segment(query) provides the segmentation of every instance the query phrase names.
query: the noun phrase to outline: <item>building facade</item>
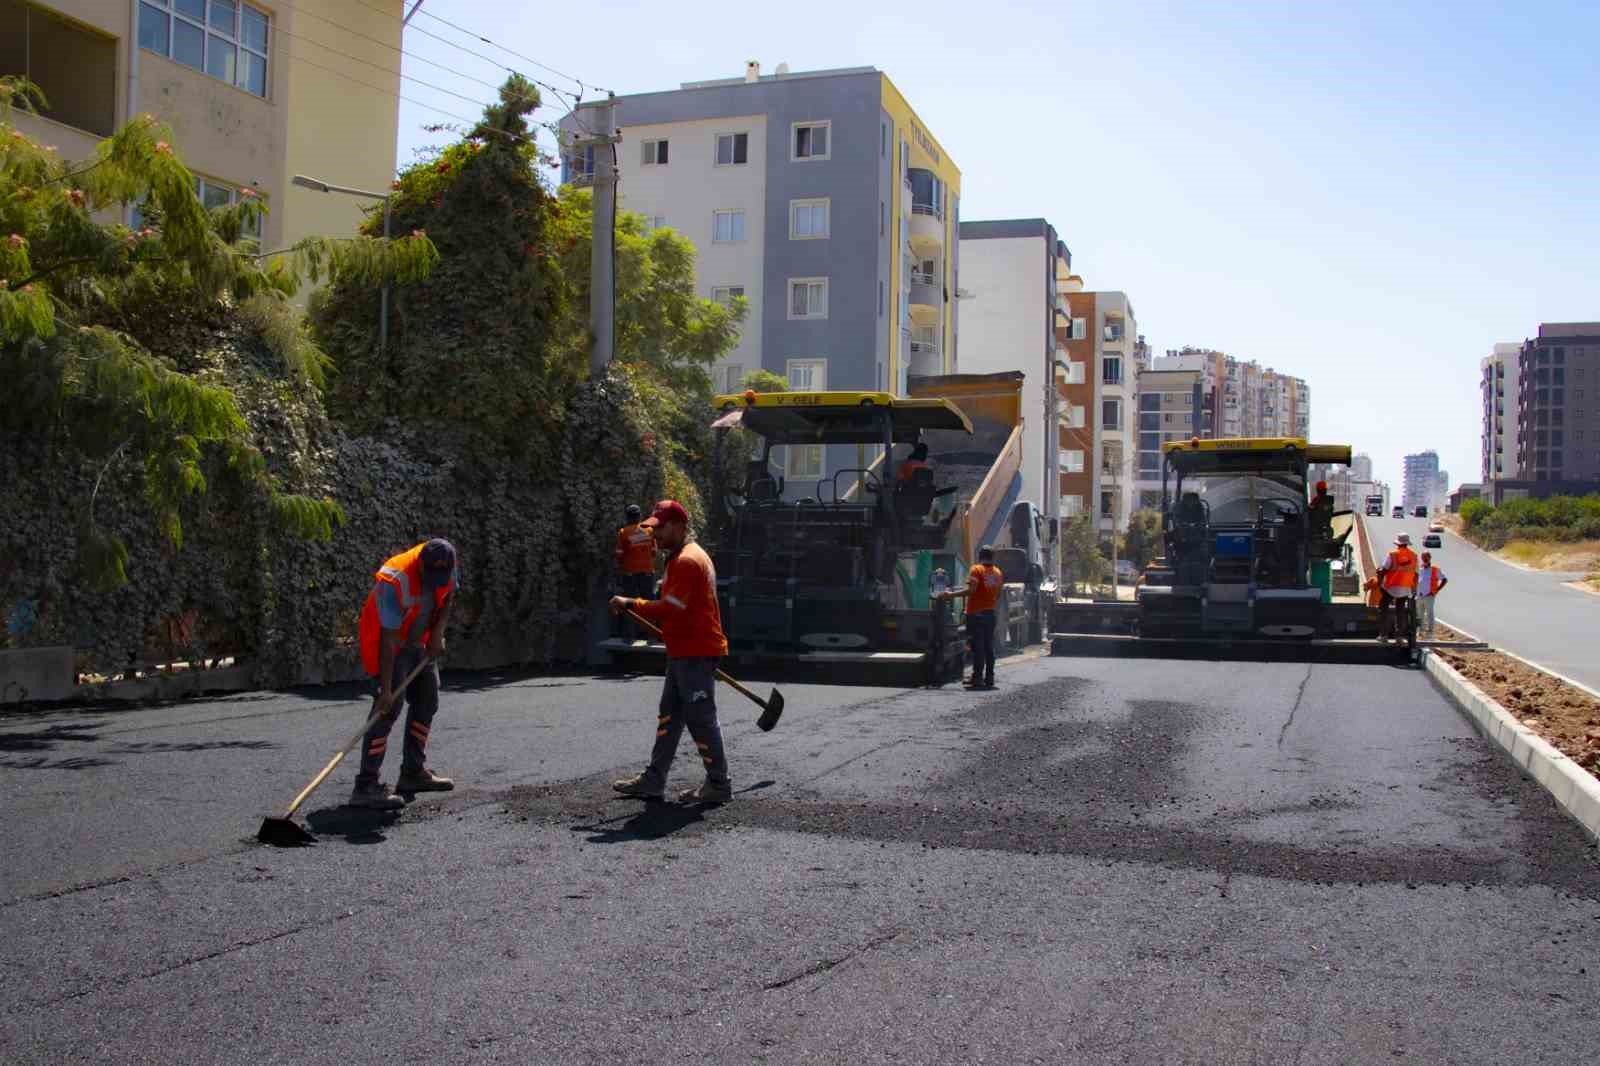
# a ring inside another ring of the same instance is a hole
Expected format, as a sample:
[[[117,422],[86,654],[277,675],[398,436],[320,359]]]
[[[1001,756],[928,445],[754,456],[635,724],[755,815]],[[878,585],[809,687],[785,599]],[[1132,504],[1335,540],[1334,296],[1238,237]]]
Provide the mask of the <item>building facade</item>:
[[[1085,410],[1084,426],[1072,437],[1092,468],[1087,506],[1093,508],[1099,529],[1107,534],[1125,527],[1136,500],[1134,413],[1140,354],[1135,313],[1125,293],[1118,291],[1086,291],[1075,277],[1066,284],[1066,332],[1070,361],[1083,363],[1087,375],[1095,381],[1093,407]]]
[[[1070,404],[1067,381],[1075,374],[1070,365],[1058,366],[1057,319],[1064,315],[1059,285],[1071,273],[1070,251],[1052,226],[1042,219],[960,222],[959,259],[961,266],[962,373],[1021,371],[1024,375],[1023,498],[1035,502],[1047,517],[1061,516],[1061,418]]]
[[[227,0],[50,0],[40,3],[0,0],[0,74],[22,75],[40,86],[50,106],[38,116],[16,113],[12,121],[24,135],[57,148],[66,160],[89,159],[97,143],[137,114],[150,113],[171,128],[175,150],[197,177],[196,193],[210,206],[235,201],[245,187],[263,197],[269,210],[260,238],[265,249],[284,248],[309,235],[351,233],[363,218],[361,200],[292,186],[294,174],[384,194],[394,177],[397,138],[403,6],[401,0],[323,0],[316,5],[256,4]]]
[[[1100,472],[1095,460],[1099,412],[1099,380],[1096,345],[1088,324],[1094,313],[1094,296],[1083,292],[1082,278],[1070,274],[1057,280],[1058,308],[1053,320],[1058,356],[1058,386],[1063,399],[1058,421],[1058,456],[1060,505],[1063,518],[1093,513],[1099,498]]]
[[[1162,504],[1163,445],[1209,435],[1203,422],[1204,369],[1198,365],[1184,365],[1184,361],[1157,358],[1154,368],[1141,370],[1138,377],[1137,398],[1137,459],[1135,477],[1136,507],[1160,510]]]
[[[1480,361],[1481,426],[1480,437],[1480,476],[1485,485],[1518,475],[1517,456],[1520,355],[1522,345],[1518,343],[1497,343],[1493,347],[1492,353]]]
[[[1539,486],[1570,486],[1561,491],[1580,491],[1585,484],[1600,482],[1600,361],[1600,322],[1540,324],[1537,337],[1524,342],[1519,349],[1516,385],[1516,478],[1533,484],[1531,495],[1549,495],[1549,491]]]
[[[736,389],[746,373],[762,368],[785,377],[793,389],[880,390],[904,395],[908,376],[955,372],[957,364],[957,290],[960,171],[886,75],[870,67],[763,75],[753,62],[742,78],[687,83],[674,90],[614,98],[620,206],[685,235],[697,248],[701,295],[720,300],[744,297],[749,311],[739,345],[713,369],[718,389]],[[791,448],[785,459],[791,494],[808,495],[835,469],[858,464],[856,448]],[[563,180],[582,182],[592,175],[594,151],[573,145],[586,136],[596,103],[564,117]]]
[[[1158,360],[1157,365],[1173,368],[1197,369],[1202,374],[1202,436],[1222,438],[1276,437],[1310,439],[1311,404],[1308,384],[1302,379],[1281,373],[1252,361],[1242,361],[1215,350],[1188,346],[1168,351],[1166,361]]]
[[[1430,450],[1405,456],[1403,461],[1402,504],[1409,516],[1416,507],[1432,507],[1438,488],[1440,471],[1438,454],[1434,451]]]

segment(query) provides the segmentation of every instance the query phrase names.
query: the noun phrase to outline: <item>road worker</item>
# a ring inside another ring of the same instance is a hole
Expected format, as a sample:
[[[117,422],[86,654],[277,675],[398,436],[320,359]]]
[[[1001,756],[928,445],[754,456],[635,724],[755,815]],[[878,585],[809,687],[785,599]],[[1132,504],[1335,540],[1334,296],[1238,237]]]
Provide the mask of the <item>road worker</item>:
[[[1433,639],[1435,627],[1435,597],[1448,584],[1448,580],[1441,569],[1433,564],[1431,552],[1423,551],[1421,555],[1421,564],[1417,576],[1417,594],[1418,627],[1425,639]]]
[[[627,597],[648,599],[654,594],[656,546],[651,528],[644,526],[641,520],[641,507],[631,503],[625,510],[626,524],[618,530],[614,556],[617,573],[617,594]],[[637,627],[625,619],[618,619],[625,632],[634,632]]]
[[[668,774],[685,727],[698,748],[706,774],[703,785],[679,793],[680,803],[726,803],[733,794],[715,702],[715,671],[729,648],[721,625],[714,565],[702,547],[688,540],[688,514],[681,504],[670,499],[658,502],[644,525],[653,529],[656,543],[669,557],[659,600],[615,596],[610,602],[612,612],[633,611],[660,628],[667,653],[666,675],[659,707],[658,728],[648,767],[640,774],[612,783],[616,792],[649,800],[663,798]]]
[[[363,741],[361,762],[350,802],[353,806],[392,811],[405,805],[400,794],[453,790],[454,782],[427,769],[425,757],[432,721],[438,709],[440,679],[437,661],[444,652],[444,637],[457,585],[457,553],[450,540],[434,538],[387,560],[377,572],[359,621],[360,648],[365,670],[378,679],[380,704],[388,709],[369,729]],[[401,770],[393,792],[378,780],[389,736],[403,702],[408,709]],[[395,689],[422,662],[426,664],[401,693]]]
[[[1392,636],[1397,640],[1403,635],[1400,631],[1400,612],[1410,610],[1410,601],[1414,594],[1417,584],[1418,558],[1410,546],[1410,533],[1402,532],[1396,537],[1395,546],[1380,569],[1380,581],[1385,597],[1380,619],[1380,640],[1385,640]]]
[[[931,465],[928,461],[929,450],[927,444],[919,441],[913,448],[908,458],[898,468],[896,477],[898,482],[905,483],[911,482],[916,472],[923,469],[931,469]]]
[[[1315,486],[1315,493],[1309,504],[1309,516],[1310,534],[1313,539],[1332,540],[1332,521],[1334,509],[1334,501],[1328,493],[1328,487],[1326,481],[1318,481]]]
[[[973,656],[972,674],[966,685],[970,688],[994,688],[995,656],[994,642],[997,623],[997,610],[1004,583],[1004,573],[993,563],[994,555],[992,547],[984,545],[979,550],[977,563],[970,569],[968,583],[964,590],[944,592],[943,599],[966,597],[966,625]]]

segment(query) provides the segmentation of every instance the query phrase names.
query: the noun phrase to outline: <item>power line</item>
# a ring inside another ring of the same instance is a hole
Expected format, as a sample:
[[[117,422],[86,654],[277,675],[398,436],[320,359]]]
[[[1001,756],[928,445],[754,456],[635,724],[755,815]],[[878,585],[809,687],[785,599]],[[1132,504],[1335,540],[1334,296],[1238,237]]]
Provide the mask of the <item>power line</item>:
[[[536,60],[434,14],[428,10],[423,10],[422,14],[426,17],[464,33],[535,66],[573,82],[583,89],[585,84],[582,80]],[[611,90],[598,86],[593,87],[610,93]]]

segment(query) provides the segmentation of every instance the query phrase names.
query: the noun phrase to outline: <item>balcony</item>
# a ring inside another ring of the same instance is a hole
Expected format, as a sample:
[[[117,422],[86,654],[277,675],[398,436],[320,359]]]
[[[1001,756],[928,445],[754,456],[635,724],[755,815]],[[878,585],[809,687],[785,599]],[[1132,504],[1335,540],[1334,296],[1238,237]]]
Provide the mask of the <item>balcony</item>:
[[[938,255],[944,247],[946,239],[943,194],[943,185],[931,171],[918,168],[909,168],[906,173],[910,191],[910,242],[914,251],[924,257]]]
[[[941,279],[937,275],[913,270],[909,275],[909,307],[912,321],[919,325],[929,325],[937,322],[945,302]]]

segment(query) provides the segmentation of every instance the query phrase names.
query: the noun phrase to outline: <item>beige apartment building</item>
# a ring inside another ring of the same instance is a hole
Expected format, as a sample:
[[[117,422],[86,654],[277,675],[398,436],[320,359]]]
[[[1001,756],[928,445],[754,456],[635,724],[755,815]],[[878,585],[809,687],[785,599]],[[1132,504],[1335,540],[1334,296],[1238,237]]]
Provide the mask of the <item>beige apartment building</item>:
[[[57,149],[68,160],[89,158],[96,144],[134,115],[150,113],[172,128],[174,148],[197,177],[197,194],[211,205],[233,201],[244,187],[254,188],[270,207],[262,238],[264,249],[283,248],[311,234],[349,234],[361,219],[363,199],[292,186],[297,173],[340,186],[385,194],[394,178],[404,0],[313,0],[281,4],[217,0],[0,0],[0,74],[23,75],[41,88],[50,106],[39,116],[17,114],[13,121],[24,134]]]

